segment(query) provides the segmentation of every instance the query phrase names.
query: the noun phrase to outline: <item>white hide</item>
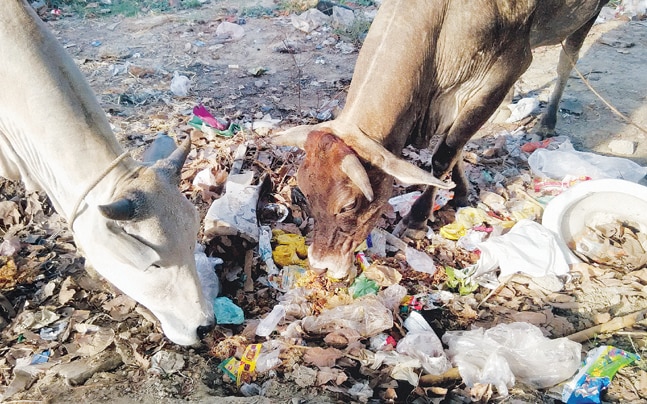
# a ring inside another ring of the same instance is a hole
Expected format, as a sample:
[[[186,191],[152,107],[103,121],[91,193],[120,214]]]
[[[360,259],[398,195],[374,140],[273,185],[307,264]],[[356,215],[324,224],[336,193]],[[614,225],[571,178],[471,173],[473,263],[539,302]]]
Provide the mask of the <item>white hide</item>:
[[[0,175],[13,180],[21,179],[29,189],[39,189],[46,192],[57,211],[69,220],[75,205],[79,202],[79,208],[72,224],[76,243],[90,264],[105,278],[151,311],[159,320],[166,336],[179,345],[189,345],[199,342],[198,327],[204,332],[214,323],[213,309],[203,296],[197,277],[193,251],[199,226],[196,209],[178,190],[179,172],[189,146],[188,142],[175,162],[163,159],[152,165],[145,165],[127,157],[110,168],[123,151],[112,132],[106,117],[81,72],[27,3],[22,0],[6,0],[0,10]],[[112,220],[104,216],[98,208],[123,197],[136,202],[133,220]]]

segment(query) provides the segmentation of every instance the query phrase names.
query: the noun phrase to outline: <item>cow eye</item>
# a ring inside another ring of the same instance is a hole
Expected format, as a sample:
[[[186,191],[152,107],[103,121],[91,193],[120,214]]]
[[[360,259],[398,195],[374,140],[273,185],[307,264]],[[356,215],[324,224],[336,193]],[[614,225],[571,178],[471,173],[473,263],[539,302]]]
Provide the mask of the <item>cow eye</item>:
[[[357,206],[357,200],[353,200],[353,201],[347,204],[340,209],[340,213],[347,213],[353,211]]]

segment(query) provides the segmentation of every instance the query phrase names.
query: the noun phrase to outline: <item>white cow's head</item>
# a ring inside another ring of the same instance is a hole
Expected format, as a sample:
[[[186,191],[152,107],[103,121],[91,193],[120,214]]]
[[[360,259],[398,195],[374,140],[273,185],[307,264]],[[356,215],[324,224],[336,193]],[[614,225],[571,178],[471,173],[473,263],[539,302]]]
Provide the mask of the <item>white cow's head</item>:
[[[181,146],[166,157],[149,164],[129,161],[135,165],[112,181],[106,180],[100,182],[85,198],[87,203],[81,205],[76,220],[72,223],[76,240],[90,264],[104,277],[122,291],[150,310],[160,321],[164,333],[173,342],[182,345],[193,345],[214,326],[214,315],[212,305],[204,298],[196,271],[194,249],[199,226],[197,212],[195,208],[178,189],[181,168],[190,149],[190,142],[188,138]]]

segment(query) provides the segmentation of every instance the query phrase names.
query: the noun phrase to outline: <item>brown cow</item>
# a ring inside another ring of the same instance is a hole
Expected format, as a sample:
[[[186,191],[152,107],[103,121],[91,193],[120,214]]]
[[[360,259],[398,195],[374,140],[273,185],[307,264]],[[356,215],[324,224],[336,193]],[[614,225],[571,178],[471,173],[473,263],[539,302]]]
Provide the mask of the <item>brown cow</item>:
[[[429,174],[397,158],[405,145],[426,146],[433,135],[441,136],[433,154],[432,169],[439,177],[449,173],[456,184],[454,202],[459,206],[467,203],[468,184],[463,172],[460,156],[464,145],[495,111],[515,82],[532,62],[531,48],[565,42],[558,66],[558,79],[547,110],[540,123],[541,133],[548,134],[554,130],[558,104],[571,70],[571,60],[576,60],[583,41],[607,0],[384,0],[370,29],[359,55],[344,109],[337,119],[316,125],[292,128],[275,137],[275,143],[305,148],[306,154],[297,177],[299,186],[307,198],[315,219],[314,239],[309,251],[310,266],[326,270],[334,278],[344,278],[352,267],[353,251],[366,237],[375,224],[392,192],[393,178],[405,183],[430,185],[403,221],[410,235],[426,229],[437,187],[442,185]]]

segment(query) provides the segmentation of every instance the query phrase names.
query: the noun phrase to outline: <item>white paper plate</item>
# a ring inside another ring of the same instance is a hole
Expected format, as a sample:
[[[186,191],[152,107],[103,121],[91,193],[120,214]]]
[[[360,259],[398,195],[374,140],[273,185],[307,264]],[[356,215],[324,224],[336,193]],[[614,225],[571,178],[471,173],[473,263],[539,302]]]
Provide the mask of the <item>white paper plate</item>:
[[[542,219],[542,225],[551,230],[568,245],[572,245],[573,237],[582,231],[586,223],[604,222],[615,220],[631,222],[636,224],[640,232],[647,232],[647,187],[629,181],[617,179],[602,179],[586,181],[575,185],[554,198],[549,202],[544,211]],[[579,261],[573,253],[574,263]]]

